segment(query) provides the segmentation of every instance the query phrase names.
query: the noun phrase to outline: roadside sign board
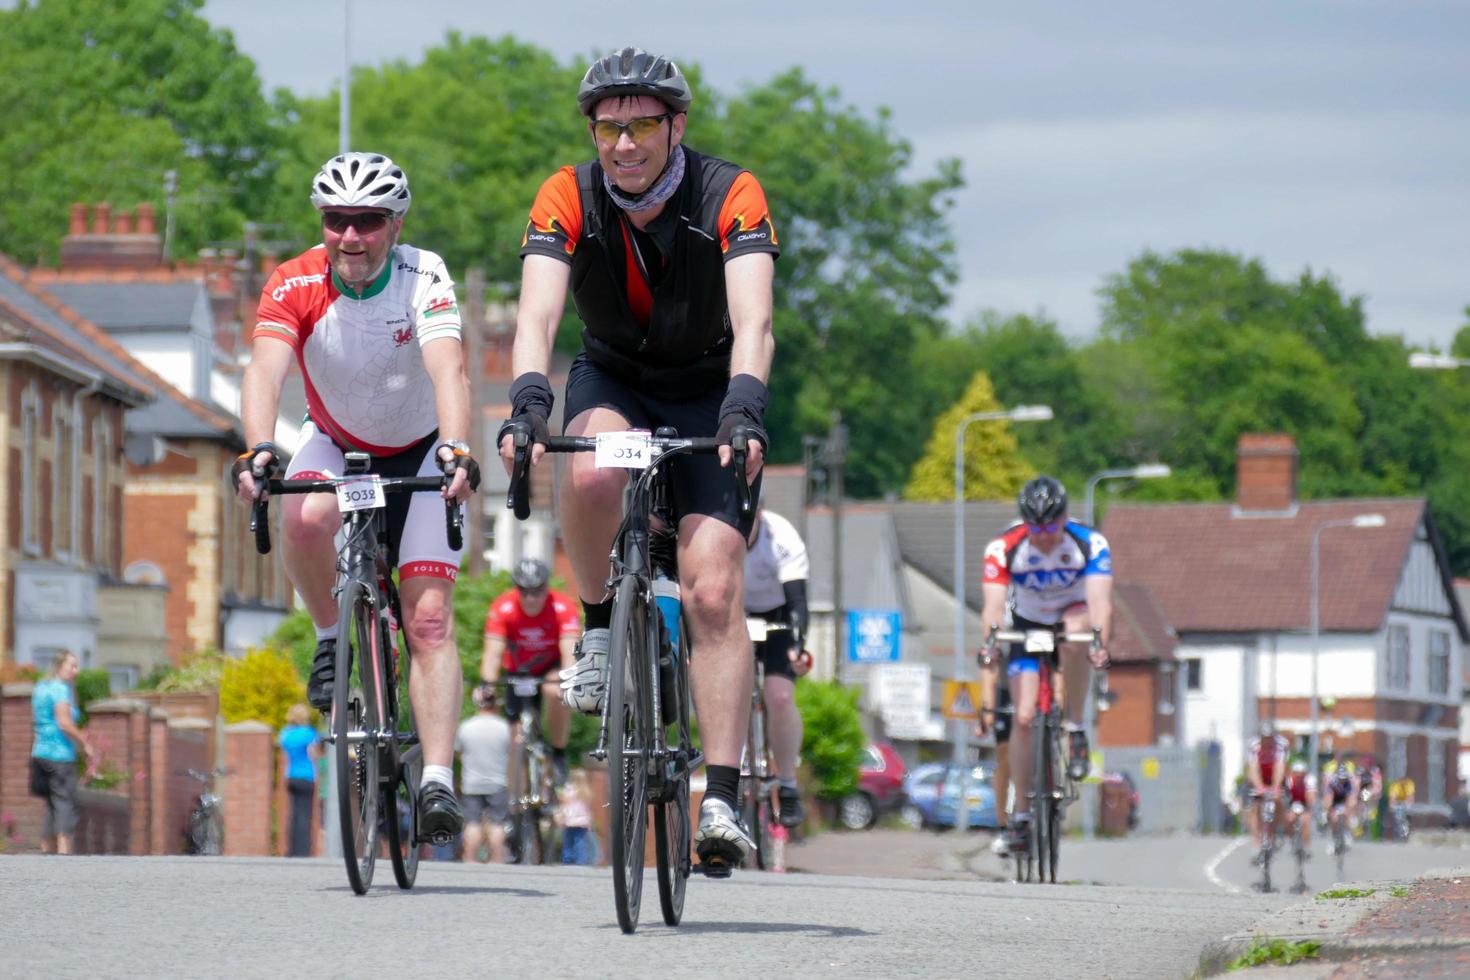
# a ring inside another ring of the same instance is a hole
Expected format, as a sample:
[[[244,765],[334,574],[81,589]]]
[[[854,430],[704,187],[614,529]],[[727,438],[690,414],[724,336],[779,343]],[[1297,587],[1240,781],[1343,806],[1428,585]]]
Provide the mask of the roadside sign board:
[[[848,660],[853,663],[892,663],[900,660],[902,631],[902,619],[900,610],[872,609],[855,609],[847,612]]]
[[[952,680],[945,680],[944,685],[942,712],[945,718],[952,720],[978,720],[981,701],[981,687],[979,682],[963,682]]]
[[[872,704],[881,715],[887,729],[919,730],[928,725],[931,711],[930,683],[931,673],[929,664],[883,663],[873,666],[869,675],[869,690]]]

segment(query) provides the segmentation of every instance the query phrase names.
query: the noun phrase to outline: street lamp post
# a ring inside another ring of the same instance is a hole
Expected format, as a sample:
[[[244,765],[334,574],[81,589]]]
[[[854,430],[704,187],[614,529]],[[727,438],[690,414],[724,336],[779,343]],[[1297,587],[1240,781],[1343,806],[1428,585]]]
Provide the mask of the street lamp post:
[[[1315,777],[1320,769],[1318,755],[1319,721],[1320,593],[1320,541],[1322,532],[1327,529],[1337,527],[1376,528],[1385,526],[1385,517],[1377,512],[1357,515],[1348,519],[1328,521],[1316,526],[1313,533],[1311,555],[1311,671],[1309,721],[1309,745],[1308,754],[1310,770]]]
[[[1086,482],[1085,501],[1086,524],[1090,527],[1095,526],[1095,490],[1102,481],[1116,479],[1151,479],[1166,478],[1171,475],[1171,468],[1165,464],[1153,463],[1124,468],[1106,469],[1095,474]],[[1085,783],[1082,788],[1083,795],[1082,806],[1084,836],[1090,840],[1095,836],[1096,808],[1093,800],[1094,788],[1093,783]],[[1091,745],[1096,745],[1096,722],[1097,708],[1093,684],[1089,682],[1084,699],[1084,715],[1083,726]]]
[[[1134,467],[1103,470],[1091,477],[1086,484],[1086,525],[1095,526],[1094,496],[1097,485],[1104,480],[1129,478],[1136,479],[1168,478],[1171,474],[1171,468],[1165,464],[1142,464]]]
[[[1023,405],[1007,410],[979,412],[965,416],[957,425],[955,439],[954,496],[954,580],[953,585],[955,608],[954,633],[954,647],[952,675],[956,681],[962,680],[965,672],[964,659],[965,652],[966,612],[964,593],[965,566],[964,485],[964,448],[966,431],[969,425],[983,421],[1035,422],[1050,420],[1053,416],[1052,408],[1046,405],[1028,406]],[[952,759],[957,763],[963,762],[965,741],[964,722],[956,721],[952,723]]]

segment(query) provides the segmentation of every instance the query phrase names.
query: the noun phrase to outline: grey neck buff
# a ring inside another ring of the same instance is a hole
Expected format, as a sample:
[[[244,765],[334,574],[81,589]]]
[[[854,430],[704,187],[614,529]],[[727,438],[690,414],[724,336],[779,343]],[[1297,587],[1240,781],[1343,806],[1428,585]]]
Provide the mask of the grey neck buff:
[[[635,213],[649,210],[663,204],[674,195],[685,174],[685,154],[682,146],[676,146],[673,151],[664,172],[650,188],[640,194],[631,196],[621,191],[605,170],[603,175],[604,187],[617,206],[626,211]]]

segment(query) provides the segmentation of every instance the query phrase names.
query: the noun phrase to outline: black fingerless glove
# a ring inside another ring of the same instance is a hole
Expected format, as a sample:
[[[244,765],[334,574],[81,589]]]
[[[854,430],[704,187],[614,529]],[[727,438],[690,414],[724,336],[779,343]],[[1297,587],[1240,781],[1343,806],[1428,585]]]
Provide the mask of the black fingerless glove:
[[[737,427],[745,427],[749,438],[753,438],[761,444],[763,451],[768,449],[768,437],[763,425],[763,417],[768,399],[768,387],[754,376],[747,374],[737,374],[730,379],[725,397],[721,405],[719,415],[720,419],[717,438],[726,443],[730,442]]]
[[[532,443],[545,445],[549,440],[549,427],[548,422],[554,402],[554,394],[545,375],[535,372],[526,372],[515,379],[509,392],[512,405],[512,417],[501,425],[496,438],[497,447],[507,433],[528,432]]]
[[[257,479],[273,476],[280,468],[281,450],[272,442],[267,441],[259,444],[238,456],[232,465],[230,473],[233,490],[238,490],[240,476],[248,469],[252,469]],[[264,467],[256,469],[254,465],[256,456],[263,452],[271,453],[271,459]]]
[[[481,479],[480,468],[478,462],[470,453],[459,450],[449,443],[439,445],[438,449],[449,448],[453,454],[450,459],[445,460],[440,457],[440,463],[445,476],[452,478],[457,469],[463,469],[466,473],[471,490],[478,490]]]

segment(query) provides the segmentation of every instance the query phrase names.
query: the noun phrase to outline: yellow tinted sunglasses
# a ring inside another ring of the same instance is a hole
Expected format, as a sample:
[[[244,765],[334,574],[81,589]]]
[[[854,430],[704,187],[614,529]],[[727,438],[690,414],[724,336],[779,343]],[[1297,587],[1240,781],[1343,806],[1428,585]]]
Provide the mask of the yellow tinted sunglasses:
[[[591,124],[593,133],[598,140],[615,145],[625,131],[635,143],[647,138],[657,132],[664,120],[671,118],[671,114],[665,114],[633,118],[624,124],[611,120],[596,120]]]

